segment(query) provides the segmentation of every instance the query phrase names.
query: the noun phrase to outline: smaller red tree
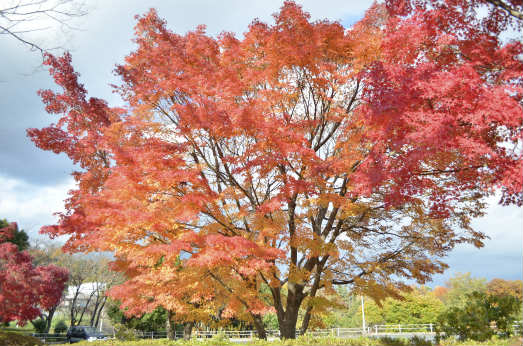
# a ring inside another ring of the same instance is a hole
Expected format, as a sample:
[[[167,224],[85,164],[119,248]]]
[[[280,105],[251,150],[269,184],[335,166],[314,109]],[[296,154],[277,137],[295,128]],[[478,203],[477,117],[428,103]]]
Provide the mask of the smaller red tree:
[[[9,241],[17,229],[17,223],[11,223],[8,227],[0,228],[0,322],[5,323],[15,320],[23,324],[40,316],[43,310],[49,310],[59,303],[69,275],[67,269],[52,265],[35,267],[32,262],[32,257],[25,251],[19,251],[17,246]]]

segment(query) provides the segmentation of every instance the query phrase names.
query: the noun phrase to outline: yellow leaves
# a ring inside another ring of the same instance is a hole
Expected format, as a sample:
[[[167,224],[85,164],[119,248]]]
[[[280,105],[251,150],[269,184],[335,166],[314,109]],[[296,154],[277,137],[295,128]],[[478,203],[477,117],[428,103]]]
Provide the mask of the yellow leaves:
[[[311,275],[311,272],[304,269],[305,268],[300,268],[295,266],[291,264],[289,267],[289,272],[288,276],[289,278],[289,282],[288,289],[290,290],[293,284],[295,283],[302,284],[308,281]]]
[[[313,312],[321,314],[322,313],[327,312],[330,307],[336,306],[337,305],[331,301],[333,300],[323,295],[319,295],[321,296],[311,297],[307,297],[304,301],[304,306],[310,306],[313,308]]]
[[[350,200],[346,200],[341,210],[340,217],[341,218],[345,218],[358,216],[358,217],[363,215],[367,212],[368,212],[370,206],[365,203],[351,202]]]
[[[328,255],[337,258],[338,254],[337,246],[335,244],[327,242],[320,236],[315,233],[307,232],[309,236],[301,236],[297,237],[293,243],[299,249],[304,253],[307,258],[314,257],[318,257]]]
[[[285,213],[281,210],[277,210],[272,212],[270,216],[262,215],[258,213],[254,214],[250,217],[250,223],[253,229],[260,231],[260,237],[267,237],[272,239],[277,238],[280,233],[287,227],[287,217]]]
[[[377,304],[377,305],[381,307],[383,302],[386,298],[391,296],[401,300],[402,297],[399,292],[399,288],[394,286],[388,282],[378,282],[375,280],[363,280],[359,279],[355,281],[354,292],[360,295],[365,295],[372,298]],[[402,287],[403,289],[407,289],[407,287]]]
[[[321,207],[325,208],[329,206],[329,204],[332,204],[334,208],[341,206],[341,203],[342,205],[344,199],[339,194],[335,193],[322,193],[317,197],[315,201],[316,202],[315,204]]]

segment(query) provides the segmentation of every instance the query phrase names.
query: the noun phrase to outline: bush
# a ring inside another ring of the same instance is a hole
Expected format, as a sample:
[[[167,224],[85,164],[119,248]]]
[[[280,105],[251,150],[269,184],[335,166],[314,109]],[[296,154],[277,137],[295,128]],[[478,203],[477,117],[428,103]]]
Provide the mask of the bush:
[[[213,345],[218,345],[216,346],[223,345],[229,345],[231,344],[230,340],[226,337],[225,333],[221,332],[215,334],[211,339],[207,341],[208,344],[212,346]]]
[[[431,346],[433,345],[432,341],[428,340],[423,337],[415,336],[414,336],[410,339],[409,344],[409,345],[414,346]]]
[[[390,337],[389,336],[385,336],[379,338],[380,345],[389,346],[406,346],[408,345],[408,341],[403,339]]]
[[[40,346],[44,344],[38,339],[31,336],[24,335],[16,333],[10,332],[0,331],[0,345],[5,346],[33,346],[37,345]]]
[[[66,332],[68,328],[64,320],[59,320],[54,327],[54,333],[61,334]]]
[[[46,331],[47,324],[45,320],[41,319],[37,319],[37,320],[31,322],[34,328],[36,333],[45,333]]]
[[[138,340],[138,338],[135,330],[129,328],[122,324],[118,324],[114,326],[115,328],[115,337],[117,340],[126,341],[134,341]]]
[[[440,339],[442,332],[444,337],[457,336],[460,341],[468,339],[479,341],[485,341],[491,339],[494,335],[498,334],[503,337],[509,337],[512,333],[513,315],[520,309],[518,300],[514,297],[506,295],[489,295],[479,292],[474,292],[467,295],[467,304],[462,307],[451,307],[438,318],[437,334]],[[491,327],[494,322],[496,329]]]
[[[461,341],[454,337],[447,338],[441,341],[438,345],[443,346],[508,346],[521,345],[521,341],[516,338],[508,339],[507,338],[501,339],[495,336],[490,339],[482,342],[478,342],[473,340],[467,340]]]

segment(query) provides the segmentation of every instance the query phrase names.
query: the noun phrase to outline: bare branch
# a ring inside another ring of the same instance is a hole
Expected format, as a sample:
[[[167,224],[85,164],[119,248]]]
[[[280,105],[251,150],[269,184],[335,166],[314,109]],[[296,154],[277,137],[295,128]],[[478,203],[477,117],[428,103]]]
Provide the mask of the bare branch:
[[[0,35],[7,35],[27,46],[33,51],[38,51],[42,53],[49,50],[58,48],[47,48],[23,35],[30,32],[44,31],[56,25],[72,30],[77,29],[68,23],[73,19],[84,16],[88,13],[84,8],[83,3],[76,0],[41,0],[37,1],[25,0],[20,0],[13,5],[9,5],[4,8],[0,7]],[[43,20],[47,23],[51,22],[53,25],[49,25],[41,26]],[[18,26],[17,30],[13,27]]]

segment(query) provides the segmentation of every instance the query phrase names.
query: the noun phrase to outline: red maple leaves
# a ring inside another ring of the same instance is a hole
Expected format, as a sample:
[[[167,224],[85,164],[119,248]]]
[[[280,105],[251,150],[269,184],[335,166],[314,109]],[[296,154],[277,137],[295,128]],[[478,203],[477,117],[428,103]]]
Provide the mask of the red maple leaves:
[[[31,256],[25,251],[19,251],[16,245],[5,241],[10,239],[10,235],[17,227],[16,223],[11,223],[10,226],[0,229],[0,234],[8,234],[8,236],[0,239],[0,322],[4,323],[16,320],[19,324],[23,324],[40,316],[42,310],[49,310],[60,302],[69,274],[66,269],[52,265],[34,267]]]

